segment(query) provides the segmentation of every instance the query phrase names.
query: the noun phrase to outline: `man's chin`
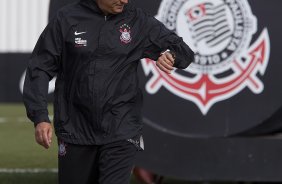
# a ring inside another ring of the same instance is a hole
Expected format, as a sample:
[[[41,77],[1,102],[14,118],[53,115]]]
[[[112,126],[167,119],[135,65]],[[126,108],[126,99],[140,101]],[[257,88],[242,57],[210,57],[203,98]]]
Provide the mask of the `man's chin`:
[[[123,11],[123,6],[122,8],[118,8],[114,9],[113,15],[114,14],[116,14],[124,12]]]

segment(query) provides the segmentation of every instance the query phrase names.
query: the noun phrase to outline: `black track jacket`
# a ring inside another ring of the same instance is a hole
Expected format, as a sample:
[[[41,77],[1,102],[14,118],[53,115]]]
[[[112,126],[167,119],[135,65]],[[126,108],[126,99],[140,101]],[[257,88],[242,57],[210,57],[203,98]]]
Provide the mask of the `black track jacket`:
[[[61,139],[69,143],[85,145],[98,145],[131,138],[141,133],[142,126],[141,117],[142,96],[141,91],[138,87],[137,68],[141,58],[150,58],[156,61],[162,52],[168,49],[176,54],[175,67],[184,69],[193,61],[194,55],[193,51],[174,33],[165,28],[165,26],[153,17],[148,16],[140,9],[134,8],[131,4],[126,5],[124,11],[120,14],[105,16],[99,8],[94,0],[81,0],[80,2],[66,6],[58,11],[57,15],[47,26],[41,35],[32,54],[27,70],[24,86],[24,92],[23,97],[28,117],[36,124],[43,122],[49,122],[47,106],[48,82],[57,74],[54,105],[54,124],[56,135]]]

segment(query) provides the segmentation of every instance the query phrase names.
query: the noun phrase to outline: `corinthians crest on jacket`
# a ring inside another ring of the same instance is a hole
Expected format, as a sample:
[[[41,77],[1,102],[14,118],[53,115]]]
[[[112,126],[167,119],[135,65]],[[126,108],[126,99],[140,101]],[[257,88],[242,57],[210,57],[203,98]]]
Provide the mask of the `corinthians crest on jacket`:
[[[121,42],[126,44],[130,43],[132,38],[131,37],[131,32],[130,28],[131,29],[127,24],[122,24],[124,25],[120,26],[120,31],[121,35],[120,38]]]
[[[172,75],[168,75],[158,70],[153,61],[146,59],[142,64],[145,74],[153,73],[153,77],[147,82],[146,87],[147,92],[151,94],[157,93],[161,87],[165,87],[172,93],[180,97],[195,103],[203,114],[206,115],[211,107],[216,103],[230,98],[239,93],[247,87],[255,94],[263,93],[264,85],[258,76],[263,76],[267,67],[270,53],[270,47],[268,31],[264,28],[260,35],[255,41],[251,42],[254,34],[257,32],[257,19],[253,14],[250,6],[247,0],[163,0],[160,6],[158,15],[156,17],[167,26],[167,28],[175,32],[182,37],[195,53],[195,60],[185,71],[186,75],[175,70]]]

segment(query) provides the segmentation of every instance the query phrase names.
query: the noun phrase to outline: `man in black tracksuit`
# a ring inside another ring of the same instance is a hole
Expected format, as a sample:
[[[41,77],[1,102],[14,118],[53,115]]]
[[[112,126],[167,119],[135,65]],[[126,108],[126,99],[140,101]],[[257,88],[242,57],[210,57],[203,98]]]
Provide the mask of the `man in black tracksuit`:
[[[35,137],[37,142],[46,148],[51,145],[52,129],[48,115],[47,105],[48,83],[55,75],[57,76],[55,92],[54,109],[54,125],[59,145],[59,182],[69,184],[99,183],[104,184],[123,184],[128,183],[131,169],[134,163],[135,152],[140,149],[140,140],[142,132],[142,122],[141,117],[142,95],[138,88],[137,67],[141,58],[150,58],[156,61],[157,66],[166,73],[170,73],[173,67],[184,69],[193,61],[194,53],[177,35],[165,28],[163,24],[154,18],[144,14],[142,10],[134,8],[127,0],[82,0],[79,2],[62,8],[44,30],[37,43],[29,63],[25,80],[23,97],[28,116],[35,125]]]

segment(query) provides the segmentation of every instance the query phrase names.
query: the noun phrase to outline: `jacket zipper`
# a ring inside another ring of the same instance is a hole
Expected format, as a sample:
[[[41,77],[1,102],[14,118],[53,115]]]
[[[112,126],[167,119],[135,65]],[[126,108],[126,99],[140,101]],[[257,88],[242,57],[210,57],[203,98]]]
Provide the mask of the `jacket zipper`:
[[[96,122],[99,128],[99,130],[105,131],[106,130],[102,130],[101,119],[101,112],[100,105],[99,100],[100,102],[99,95],[99,89],[95,89],[95,88],[94,86],[93,93],[94,91],[93,98],[94,96],[93,103],[94,105],[95,103],[95,107],[94,111],[96,111]],[[95,87],[95,83],[97,82],[96,77],[96,66],[97,62],[99,62],[97,59],[94,66],[94,80],[93,82]],[[108,18],[109,17],[105,15],[104,17],[104,21],[107,22]],[[98,46],[97,50],[99,50],[100,45],[100,41],[98,42]],[[103,132],[103,136],[107,134],[104,134],[107,132]],[[103,24],[102,28],[104,26]],[[100,31],[101,33],[101,30]]]

